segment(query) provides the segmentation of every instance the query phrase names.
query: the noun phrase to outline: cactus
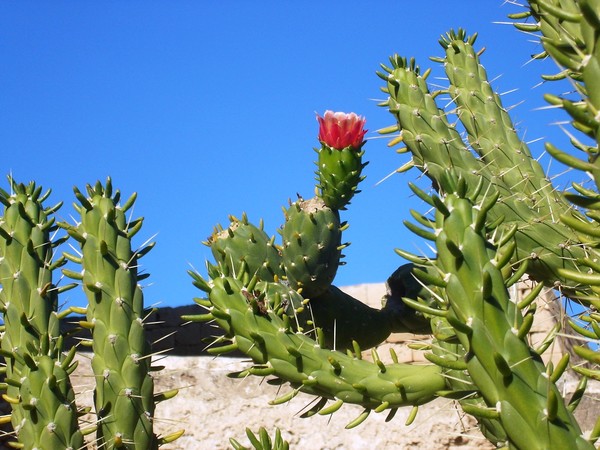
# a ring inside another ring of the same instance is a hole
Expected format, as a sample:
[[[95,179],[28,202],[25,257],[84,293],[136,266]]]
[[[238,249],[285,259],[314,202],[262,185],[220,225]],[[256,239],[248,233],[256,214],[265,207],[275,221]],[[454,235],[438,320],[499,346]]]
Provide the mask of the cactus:
[[[399,248],[397,252],[411,262],[390,276],[388,302],[382,310],[353,314],[365,318],[362,327],[347,320],[347,306],[355,302],[347,299],[327,280],[321,292],[305,292],[297,269],[283,265],[283,279],[305,299],[315,330],[295,330],[266,309],[257,312],[239,293],[253,290],[255,281],[243,276],[233,280],[213,271],[206,280],[196,273],[196,284],[209,295],[198,303],[208,309],[201,320],[213,320],[227,332],[221,343],[224,352],[236,347],[249,355],[256,364],[241,374],[271,375],[289,382],[293,390],[280,401],[292,398],[299,389],[322,397],[314,410],[329,413],[348,402],[379,411],[403,404],[372,398],[379,385],[370,378],[353,383],[370,397],[341,396],[338,384],[329,382],[331,371],[312,371],[316,359],[333,368],[333,373],[350,380],[357,368],[330,349],[345,349],[354,362],[360,350],[375,345],[394,328],[390,323],[404,323],[405,329],[434,333],[426,358],[434,365],[420,368],[445,377],[445,385],[426,397],[444,396],[457,399],[463,410],[477,418],[483,434],[494,443],[512,448],[592,448],[599,434],[596,428],[584,435],[572,413],[578,401],[563,399],[555,384],[569,365],[567,356],[558,367],[545,366],[540,357],[553,337],[538,349],[530,348],[527,337],[535,312],[533,300],[544,286],[558,289],[571,299],[592,308],[579,318],[590,326],[572,325],[585,339],[599,340],[598,305],[597,223],[600,219],[597,192],[575,184],[577,195],[559,193],[519,136],[498,95],[493,91],[474,45],[477,38],[461,30],[449,32],[439,40],[446,55],[433,61],[443,64],[449,81],[448,89],[431,92],[427,83],[428,70],[422,74],[415,61],[395,56],[379,75],[386,83],[383,89],[390,97],[382,103],[393,115],[397,123],[379,131],[385,134],[400,133],[390,144],[404,143],[398,153],[408,153],[411,159],[397,171],[406,172],[414,166],[430,179],[436,194],[430,195],[412,183],[410,188],[436,212],[434,217],[411,212],[417,223],[406,223],[410,230],[435,244],[436,257],[415,256]],[[530,10],[511,17],[535,16],[541,23],[534,28],[542,32],[546,52],[557,60],[572,59],[560,76],[572,78],[584,101],[576,103],[554,95],[547,100],[566,109],[573,117],[575,127],[597,140],[596,110],[588,90],[598,77],[592,77],[594,41],[600,20],[595,2],[569,2],[531,1]],[[318,155],[317,193],[332,210],[344,210],[348,203],[327,198],[339,182],[340,198],[356,193],[361,171],[355,169],[352,189],[344,185],[350,177],[336,174],[330,156],[347,157],[329,150]],[[595,176],[596,147],[573,141],[575,147],[588,153],[589,162],[577,160],[549,145],[548,152],[561,161]],[[510,300],[507,289],[526,275],[539,283],[529,296],[517,303]],[[439,94],[449,94],[465,134],[459,132],[436,101]],[[272,332],[265,333],[267,324],[294,335],[286,349],[276,350]],[[390,367],[382,363],[373,348],[373,361],[360,366],[391,375]],[[595,365],[598,360],[597,351],[582,345],[574,351]],[[598,370],[573,366],[581,374],[598,379]],[[327,112],[319,121],[321,126],[344,114]],[[302,245],[318,245],[319,238],[305,236]],[[312,353],[315,346],[296,344],[316,337],[317,354]],[[327,134],[321,129],[318,137],[325,149]],[[289,247],[293,253],[307,260],[305,251]],[[428,400],[423,397],[408,402],[416,406]],[[398,306],[400,297],[412,312]],[[336,399],[332,407],[326,406],[326,398]],[[586,211],[586,216],[575,210],[573,203]],[[271,304],[268,294],[261,294],[265,304]],[[590,60],[581,56],[585,48]]]
[[[136,196],[132,195],[123,205],[119,205],[120,191],[113,193],[110,177],[104,186],[98,182],[95,186],[87,186],[87,198],[75,187],[75,194],[79,202],[76,208],[82,220],[75,226],[66,226],[69,235],[80,243],[82,257],[68,255],[69,259],[82,265],[84,270],[80,273],[67,272],[81,282],[88,299],[87,320],[81,325],[92,330],[92,367],[97,381],[94,393],[94,400],[97,417],[97,444],[99,448],[146,449],[155,449],[164,442],[153,433],[154,404],[161,398],[154,393],[150,346],[145,337],[143,320],[145,316],[142,290],[138,283],[148,275],[138,273],[139,261],[153,246],[153,242],[138,250],[132,250],[131,240],[141,228],[142,219],[129,220],[125,213],[133,206]]]
[[[143,321],[143,298],[138,282],[145,276],[138,274],[139,259],[152,248],[152,244],[136,251],[131,250],[131,239],[140,229],[142,220],[126,221],[125,212],[133,205],[135,195],[120,207],[118,190],[113,197],[111,181],[88,188],[89,199],[75,189],[81,221],[78,225],[58,224],[69,232],[63,238],[51,240],[58,227],[53,216],[62,203],[47,209],[43,204],[51,192],[41,195],[43,189],[32,182],[28,185],[17,183],[10,177],[11,194],[0,190],[0,201],[4,206],[4,213],[0,222],[0,299],[4,325],[1,343],[6,366],[5,400],[12,405],[11,419],[17,440],[8,444],[15,447],[32,449],[85,448],[83,436],[97,430],[97,443],[100,448],[149,449],[176,439],[181,432],[158,438],[152,433],[152,422],[155,403],[175,395],[176,391],[154,394],[150,359],[152,355],[144,336]],[[58,288],[53,282],[53,271],[66,263],[67,259],[84,266],[81,272],[63,269],[66,274],[81,282],[90,299],[86,319],[79,325],[93,330],[91,343],[94,354],[92,362],[97,382],[95,393],[97,424],[81,429],[78,424],[78,416],[86,411],[78,411],[69,377],[76,367],[74,359],[77,348],[64,349],[64,337],[59,328],[59,321],[72,312],[81,312],[81,308],[72,307],[62,312],[58,312],[58,295],[76,286],[76,282]],[[82,256],[65,255],[53,260],[58,247],[70,237],[81,243]]]
[[[553,158],[590,177],[595,186],[574,183],[574,192],[559,193],[517,133],[506,109],[490,84],[473,36],[462,30],[448,32],[439,40],[444,54],[431,60],[443,65],[450,86],[434,91],[415,61],[394,55],[378,74],[388,97],[383,103],[396,122],[379,133],[394,135],[389,147],[404,144],[397,152],[411,156],[396,172],[403,173],[415,168],[431,181],[431,192],[410,182],[409,187],[431,210],[426,214],[410,211],[415,222],[404,222],[418,236],[430,242],[434,256],[415,255],[398,248],[397,253],[409,261],[388,277],[388,292],[380,309],[370,308],[334,285],[345,244],[342,236],[348,225],[341,217],[364,179],[365,119],[359,115],[327,111],[319,120],[315,198],[292,201],[284,212],[280,244],[259,225],[230,215],[228,227],[217,226],[207,241],[215,261],[207,263],[207,275],[190,271],[194,284],[204,295],[194,301],[206,311],[184,319],[213,323],[224,331],[207,349],[214,356],[239,350],[253,361],[234,377],[261,376],[290,389],[271,403],[284,404],[303,391],[317,398],[304,416],[333,414],[345,404],[356,404],[364,409],[347,427],[359,426],[373,411],[393,417],[398,408],[412,406],[409,424],[421,406],[440,396],[456,401],[463,412],[476,418],[482,434],[498,447],[592,449],[600,436],[600,418],[592,430],[582,430],[573,413],[584,394],[588,379],[600,380],[598,348],[582,344],[573,349],[587,364],[572,363],[567,353],[555,366],[541,359],[555,335],[534,349],[527,340],[536,310],[534,300],[544,287],[553,288],[584,307],[570,326],[577,337],[596,345],[600,340],[600,242],[600,206],[598,157],[600,96],[599,75],[600,0],[529,0],[527,10],[510,15],[518,29],[539,34],[543,49],[534,58],[552,57],[559,65],[559,74],[545,76],[546,81],[568,80],[575,91],[570,95],[546,94],[546,101],[568,113],[575,131],[570,141],[583,158],[546,143],[546,149]],[[5,215],[0,222],[0,308],[4,321],[1,352],[6,361],[5,399],[11,403],[17,448],[84,448],[83,431],[77,425],[78,410],[69,380],[76,348],[65,349],[57,321],[75,308],[58,313],[58,294],[74,286],[55,287],[51,272],[64,263],[64,258],[52,259],[59,245],[68,237],[80,243],[81,255],[66,254],[67,259],[82,266],[82,271],[62,270],[81,284],[89,301],[81,327],[91,330],[92,364],[97,384],[94,394],[98,448],[153,449],[180,436],[180,432],[159,438],[152,429],[156,402],[175,396],[176,391],[154,394],[152,352],[144,332],[144,309],[139,261],[152,244],[133,251],[132,239],[141,228],[142,219],[128,221],[125,214],[135,202],[135,195],[123,203],[109,181],[87,187],[87,196],[75,189],[79,224],[61,224],[69,236],[53,240],[55,208],[44,208],[46,197],[34,183],[27,186],[11,182],[12,194],[0,190]],[[419,345],[429,363],[418,365],[400,363],[394,350],[389,351],[392,363],[383,363],[376,348],[393,332],[431,333],[431,342]],[[289,448],[277,429],[273,440],[262,427],[257,434],[245,430],[255,449]],[[573,398],[565,399],[556,384],[568,370],[582,377]],[[524,299],[510,299],[509,289],[525,276],[538,283]],[[450,121],[448,107],[439,107],[438,96],[448,95],[463,132]],[[233,449],[245,448],[232,437]]]
[[[436,213],[436,224],[441,231],[436,238],[437,257],[436,265],[441,271],[440,276],[443,286],[440,309],[466,351],[464,361],[468,373],[488,407],[468,409],[474,416],[497,418],[506,432],[508,445],[517,448],[593,448],[581,435],[581,431],[571,413],[566,407],[553,381],[560,377],[560,371],[547,373],[539,356],[530,348],[525,339],[531,325],[522,318],[518,304],[510,301],[501,269],[510,262],[501,249],[510,236],[500,236],[497,242],[490,242],[485,235],[485,216],[497,199],[491,196],[486,203],[478,205],[464,195],[459,186],[457,192],[446,193]]]
[[[1,190],[0,197],[4,210],[0,223],[0,278],[2,285],[0,292],[0,302],[5,328],[1,341],[2,351],[6,364],[6,393],[4,397],[12,406],[11,420],[18,440],[25,448],[80,448],[83,444],[83,437],[77,423],[78,412],[69,376],[76,366],[73,362],[75,347],[67,355],[63,351],[63,339],[59,329],[58,294],[73,287],[69,284],[60,288],[53,283],[52,270],[64,264],[65,258],[54,259],[55,248],[61,243],[61,239],[52,240],[53,232],[57,229],[53,215],[62,204],[47,208],[43,204],[50,194],[50,190],[42,195],[42,188],[34,183],[20,184],[9,178],[12,193]]]

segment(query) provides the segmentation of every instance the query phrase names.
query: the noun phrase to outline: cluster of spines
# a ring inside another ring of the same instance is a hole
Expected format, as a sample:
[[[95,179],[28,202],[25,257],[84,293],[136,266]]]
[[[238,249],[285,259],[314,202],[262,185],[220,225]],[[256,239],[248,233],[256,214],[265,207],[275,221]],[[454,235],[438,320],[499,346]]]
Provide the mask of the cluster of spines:
[[[42,186],[18,184],[10,177],[11,193],[0,189],[0,201],[5,209],[0,221],[0,306],[4,322],[4,332],[2,336],[2,355],[6,363],[6,372],[4,400],[10,403],[12,408],[11,418],[17,441],[8,443],[13,448],[68,448],[77,449],[83,447],[83,437],[78,425],[78,411],[69,377],[76,365],[73,361],[75,347],[67,355],[63,354],[63,338],[59,332],[58,293],[74,286],[70,285],[59,288],[55,286],[52,278],[53,270],[64,263],[64,258],[54,259],[54,251],[63,239],[52,240],[56,227],[53,215],[62,204],[47,208],[43,204],[51,192],[42,193]]]
[[[113,194],[111,179],[104,184],[87,185],[87,197],[75,187],[75,194],[79,203],[75,207],[82,220],[75,226],[65,224],[68,234],[81,244],[81,256],[68,255],[69,260],[82,265],[83,270],[79,273],[68,270],[66,274],[80,281],[88,298],[87,317],[81,325],[92,330],[92,368],[96,381],[94,400],[97,419],[97,446],[109,449],[152,449],[177,438],[181,432],[158,438],[153,431],[154,411],[156,403],[174,396],[177,391],[155,394],[151,362],[152,353],[144,331],[145,312],[142,292],[139,282],[148,275],[138,273],[139,259],[152,248],[153,243],[134,251],[132,247],[132,238],[141,229],[142,219],[129,220],[125,213],[134,205],[135,193],[121,206],[119,190]]]

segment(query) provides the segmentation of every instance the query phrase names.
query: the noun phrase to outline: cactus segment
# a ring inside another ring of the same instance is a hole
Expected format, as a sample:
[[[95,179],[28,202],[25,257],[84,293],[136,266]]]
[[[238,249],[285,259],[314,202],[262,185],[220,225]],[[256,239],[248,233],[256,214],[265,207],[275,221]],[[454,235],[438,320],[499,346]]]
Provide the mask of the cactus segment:
[[[282,256],[282,261],[286,276],[293,290],[300,290],[305,299],[324,294],[333,281],[340,263],[342,245],[341,236],[343,226],[340,222],[338,210],[329,208],[318,196],[307,200],[300,199],[292,204],[285,212],[285,223],[280,231],[283,239]]]
[[[50,238],[56,229],[52,215],[60,206],[45,208],[42,202],[49,196],[50,191],[41,196],[42,186],[18,184],[10,177],[12,194],[0,191],[0,199],[5,208],[0,222],[0,278],[2,285],[0,292],[0,306],[5,326],[1,341],[2,353],[6,362],[6,398],[11,398],[12,413],[11,418],[18,442],[13,444],[29,448],[83,448],[83,438],[77,423],[77,410],[69,375],[75,367],[69,358],[64,356],[57,312],[58,300],[58,290],[52,279],[52,268],[62,265],[63,259],[52,261],[54,250],[61,241]]]
[[[69,383],[65,382],[69,377],[70,372],[57,364],[54,358],[47,355],[37,356],[34,367],[26,365],[21,369],[21,382],[19,388],[19,404],[24,410],[23,418],[19,424],[14,424],[20,444],[27,448],[83,448],[83,439],[77,423],[78,412],[76,408],[74,392]]]
[[[526,271],[531,278],[550,287],[560,286],[563,294],[586,304],[590,302],[591,290],[584,285],[571,282],[560,273],[563,268],[577,270],[574,261],[586,259],[592,249],[578,241],[571,228],[560,222],[559,217],[571,214],[572,207],[552,186],[545,178],[538,162],[531,157],[526,145],[517,138],[512,124],[498,97],[491,89],[484,70],[479,61],[480,54],[472,49],[474,40],[461,31],[448,33],[441,41],[447,55],[439,60],[444,64],[451,86],[446,90],[455,102],[457,115],[467,132],[468,145],[448,119],[445,111],[437,106],[435,99],[437,92],[431,92],[415,61],[393,56],[390,67],[384,67],[385,73],[378,74],[386,81],[385,91],[389,93],[389,99],[382,103],[395,117],[404,144],[410,152],[415,166],[431,179],[434,189],[441,193],[455,192],[454,177],[448,177],[449,170],[462,180],[467,190],[466,195],[481,204],[484,198],[500,196],[487,215],[489,224],[503,221],[501,228],[516,228],[514,239],[516,250],[511,262],[527,261]],[[424,230],[429,238],[433,237],[428,230]]]
[[[364,154],[364,150],[351,147],[351,146],[341,149],[332,148],[327,145],[323,145],[318,151],[318,159],[316,163],[318,168],[316,172],[318,182],[317,187],[318,195],[330,209],[344,210],[354,195],[360,192],[358,185],[365,177],[361,175],[363,168],[368,164],[361,161]]]
[[[252,358],[257,368],[265,367],[270,369],[269,373],[288,382],[295,389],[322,397],[361,405],[369,409],[375,409],[385,403],[386,409],[425,403],[434,398],[437,391],[445,389],[445,381],[438,367],[429,365],[417,366],[402,364],[387,364],[384,371],[379,365],[342,353],[322,348],[308,336],[297,332],[284,318],[269,310],[258,315],[243,293],[246,289],[239,280],[227,276],[213,279],[209,298],[216,323],[227,332],[227,336],[235,342],[240,350]],[[227,312],[227,316],[215,313],[216,311]]]
[[[77,234],[84,238],[81,247],[83,271],[83,288],[88,298],[87,321],[92,324],[93,348],[92,367],[97,382],[94,394],[94,401],[98,420],[97,435],[98,447],[110,449],[158,449],[159,440],[153,432],[154,400],[150,345],[146,341],[143,321],[144,315],[143,294],[139,284],[140,276],[138,272],[140,257],[145,253],[144,249],[132,250],[131,238],[139,230],[142,220],[129,221],[119,203],[120,195],[117,190],[113,196],[111,182],[109,178],[103,187],[99,182],[94,186],[87,185],[88,198],[75,191],[80,203],[81,222],[76,226],[65,225],[72,235]]]
[[[477,212],[470,200],[450,194],[443,199],[450,214],[436,213],[437,227],[441,230],[436,241],[438,252],[436,265],[448,275],[448,283],[442,294],[447,303],[449,322],[455,329],[456,335],[469,356],[466,360],[468,373],[489,408],[495,408],[499,420],[506,433],[508,442],[516,448],[594,448],[582,436],[577,422],[563,403],[556,387],[548,378],[544,365],[522,337],[513,331],[520,326],[523,319],[515,304],[511,302],[500,270],[492,264],[495,249],[481,232],[477,232],[472,225],[476,219]],[[454,323],[467,324],[469,332],[465,332],[461,327],[455,327]],[[461,249],[458,253],[450,249]]]
[[[256,275],[259,280],[273,281],[275,277],[282,278],[284,274],[281,265],[281,257],[278,249],[274,243],[274,238],[269,238],[262,228],[262,224],[258,227],[249,222],[245,213],[240,220],[231,215],[229,227],[224,230],[220,227],[215,228],[213,233],[206,243],[210,248],[216,263],[228,269],[227,273],[233,276],[243,271],[242,262],[246,264],[246,271],[250,277]]]

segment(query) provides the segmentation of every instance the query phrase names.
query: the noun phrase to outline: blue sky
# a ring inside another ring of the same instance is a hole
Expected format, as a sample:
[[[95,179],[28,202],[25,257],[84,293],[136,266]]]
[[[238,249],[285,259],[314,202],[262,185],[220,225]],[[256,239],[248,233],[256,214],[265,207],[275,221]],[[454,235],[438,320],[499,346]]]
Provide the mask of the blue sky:
[[[375,130],[391,124],[392,118],[375,100],[384,98],[376,72],[392,53],[416,58],[422,67],[434,67],[434,76],[441,76],[441,69],[427,57],[442,54],[437,38],[453,27],[479,33],[478,45],[487,48],[483,61],[499,93],[519,89],[503,97],[507,106],[527,100],[512,112],[525,138],[564,139],[549,111],[541,111],[543,89],[535,88],[541,71],[552,71],[551,64],[524,64],[539,49],[523,34],[506,25],[495,24],[517,9],[498,0],[443,2],[436,0],[376,2],[336,1],[319,2],[179,1],[78,2],[6,1],[0,3],[0,152],[3,170],[23,182],[34,181],[53,190],[52,201],[65,200],[60,217],[70,221],[72,189],[110,176],[125,196],[138,192],[135,215],[146,217],[138,244],[156,234],[157,247],[142,261],[152,275],[145,293],[146,303],[170,306],[189,304],[197,293],[186,272],[192,264],[202,272],[210,251],[201,244],[216,223],[226,224],[228,215],[246,213],[254,223],[263,217],[270,236],[283,222],[281,207],[298,193],[307,198],[313,195],[317,124],[314,112],[351,111],[366,116],[369,141],[366,145],[367,178],[343,218],[351,224],[343,239],[353,244],[345,250],[347,265],[340,268],[335,284],[342,285],[383,281],[402,261],[392,250],[397,247],[418,252],[427,248],[401,224],[411,209],[424,210],[412,197],[406,182],[415,180],[416,172],[393,176],[376,187],[376,183],[407,160],[386,147],[386,139],[377,139]],[[71,291],[65,300],[78,304],[79,292]],[[536,156],[542,153],[542,141],[531,146]]]

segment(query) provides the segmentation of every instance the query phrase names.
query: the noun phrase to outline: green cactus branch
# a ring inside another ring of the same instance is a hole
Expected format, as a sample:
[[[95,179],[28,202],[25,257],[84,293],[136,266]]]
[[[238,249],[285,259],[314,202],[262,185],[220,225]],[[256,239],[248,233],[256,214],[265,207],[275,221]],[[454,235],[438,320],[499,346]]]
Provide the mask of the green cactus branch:
[[[198,302],[209,310],[196,320],[212,320],[226,332],[226,339],[219,339],[213,352],[217,354],[235,350],[239,350],[251,357],[255,364],[236,376],[243,377],[249,374],[263,376],[273,376],[290,383],[293,390],[273,402],[277,404],[291,400],[300,390],[323,398],[312,413],[328,414],[340,408],[344,402],[364,406],[365,411],[351,427],[363,421],[371,410],[378,412],[397,409],[402,406],[423,404],[434,398],[437,391],[445,389],[445,381],[440,369],[434,365],[383,364],[375,355],[376,363],[361,359],[360,349],[343,353],[326,349],[308,336],[294,329],[292,317],[277,314],[277,306],[282,303],[270,293],[270,283],[261,282],[246,286],[237,279],[229,277],[215,277],[210,282],[205,281],[203,285],[208,288],[208,300]],[[256,301],[261,301],[262,308],[256,308]],[[335,401],[326,407],[327,399]]]
[[[92,330],[92,367],[97,382],[94,394],[95,408],[98,420],[97,442],[98,448],[117,449],[154,449],[174,438],[177,433],[164,438],[157,437],[152,429],[155,405],[160,397],[155,395],[151,361],[151,348],[145,337],[144,324],[145,313],[142,291],[139,282],[147,276],[138,272],[140,259],[152,248],[153,243],[137,250],[132,250],[132,239],[141,228],[142,219],[129,220],[125,213],[133,206],[136,196],[132,196],[121,206],[119,190],[113,193],[111,179],[104,184],[87,185],[87,198],[75,187],[75,194],[79,202],[76,208],[82,220],[75,226],[64,224],[70,236],[80,243],[82,257],[70,255],[69,259],[82,265],[84,270],[79,274],[69,271],[68,275],[78,277],[88,298],[87,321],[81,325]]]
[[[539,30],[542,36],[541,41],[546,53],[555,60],[575,91],[575,98],[569,98],[565,95],[546,95],[546,99],[552,104],[561,107],[572,119],[571,123],[575,131],[570,137],[573,148],[583,153],[584,157],[574,156],[547,143],[547,149],[557,160],[582,173],[583,178],[591,177],[595,184],[595,190],[573,182],[574,192],[565,194],[566,199],[577,207],[578,211],[561,216],[561,221],[574,230],[585,245],[591,249],[586,256],[577,260],[577,267],[562,269],[562,274],[574,283],[591,285],[591,297],[597,300],[600,296],[597,254],[600,245],[598,241],[600,220],[598,198],[600,173],[598,169],[599,117],[599,90],[598,81],[600,62],[598,35],[600,31],[600,4],[596,1],[582,1],[575,4],[567,3],[568,17],[550,2],[541,1],[530,4],[530,13],[538,18]],[[571,320],[571,325],[583,338],[597,344],[600,340],[600,317],[592,310],[581,313],[578,318],[579,324]],[[574,370],[591,378],[600,379],[597,350],[581,345],[574,348],[576,354],[590,363],[588,367],[575,366]],[[575,137],[582,134],[584,138]],[[598,303],[594,302],[597,310]]]
[[[460,31],[450,33],[441,40],[447,56],[436,60],[444,63],[451,86],[447,90],[456,105],[456,113],[467,134],[468,144],[447,118],[448,114],[437,106],[435,99],[442,91],[430,92],[426,83],[426,74],[422,75],[415,63],[398,57],[391,58],[392,66],[379,75],[388,83],[383,89],[391,96],[382,105],[387,107],[397,120],[397,125],[383,131],[388,132],[400,130],[404,147],[400,152],[411,152],[410,166],[415,166],[431,179],[434,189],[448,190],[443,184],[445,173],[450,167],[463,179],[471,192],[477,191],[481,197],[495,192],[499,194],[498,202],[489,214],[490,223],[503,219],[504,227],[517,227],[514,263],[526,261],[528,275],[550,287],[560,287],[564,294],[580,301],[600,304],[588,286],[574,283],[563,275],[562,269],[576,270],[574,262],[585,258],[593,249],[579,241],[571,228],[560,221],[560,217],[572,215],[573,207],[550,184],[536,160],[532,158],[526,144],[517,138],[514,127],[499,98],[491,89],[477,52],[472,47],[475,39]]]
[[[42,188],[34,183],[23,185],[9,178],[11,193],[0,189],[0,202],[5,206],[0,222],[0,303],[5,329],[1,341],[2,354],[6,363],[6,394],[2,397],[12,405],[11,421],[19,443],[26,448],[66,448],[77,449],[83,447],[83,438],[77,422],[78,412],[69,376],[76,366],[73,362],[75,347],[67,355],[63,354],[63,338],[60,333],[58,311],[58,294],[74,285],[58,287],[53,282],[53,270],[65,263],[64,258],[53,258],[61,239],[51,240],[56,228],[53,214],[62,204],[47,208],[43,204],[51,192],[42,193]]]
[[[436,265],[442,272],[445,286],[441,294],[448,312],[446,318],[454,328],[457,336],[466,351],[466,370],[488,405],[485,409],[472,408],[467,411],[477,416],[497,418],[505,429],[509,448],[594,448],[584,437],[571,413],[566,407],[558,390],[551,381],[542,362],[525,341],[528,330],[516,303],[510,300],[501,271],[502,262],[495,244],[487,240],[483,217],[494,203],[479,205],[457,193],[448,193],[443,199],[445,209],[437,212],[436,223],[440,231],[436,239],[437,256]]]

